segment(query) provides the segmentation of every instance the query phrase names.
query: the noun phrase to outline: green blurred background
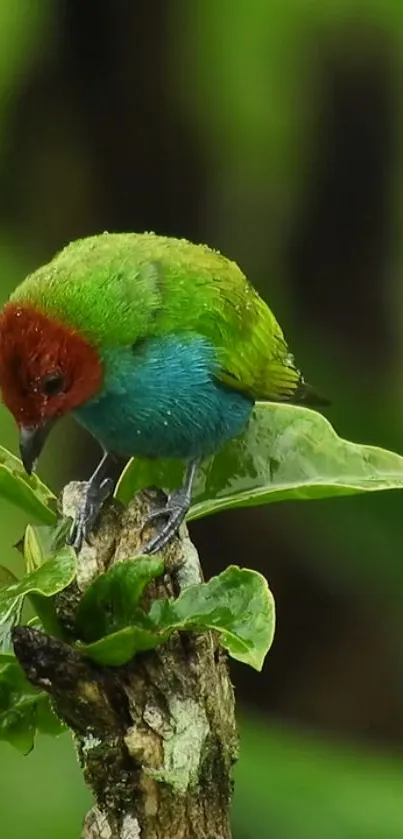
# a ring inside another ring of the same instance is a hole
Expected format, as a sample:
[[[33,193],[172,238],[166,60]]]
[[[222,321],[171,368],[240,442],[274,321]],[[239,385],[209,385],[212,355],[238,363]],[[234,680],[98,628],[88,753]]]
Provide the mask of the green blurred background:
[[[150,230],[207,242],[237,261],[273,307],[306,374],[335,403],[327,414],[341,436],[403,451],[403,250],[401,244],[403,213],[403,4],[394,0],[122,0],[0,0],[0,295],[3,300],[17,282],[71,239],[103,230]],[[233,812],[234,839],[396,839],[403,836],[403,591],[402,499],[396,492],[348,499],[288,504],[224,514],[191,526],[208,575],[234,562],[258,568],[268,577],[277,602],[277,635],[262,674],[233,666],[241,727],[241,751]],[[34,752],[25,758],[0,743],[0,835],[12,839],[76,839],[90,796],[82,784],[71,741],[66,735],[58,741],[40,738]],[[87,477],[99,454],[95,445],[67,422],[53,435],[40,469],[56,491],[70,476]],[[3,561],[15,568],[18,560],[11,547],[21,535],[24,520],[6,506],[0,508]],[[16,436],[10,417],[0,408],[0,441],[16,451]]]

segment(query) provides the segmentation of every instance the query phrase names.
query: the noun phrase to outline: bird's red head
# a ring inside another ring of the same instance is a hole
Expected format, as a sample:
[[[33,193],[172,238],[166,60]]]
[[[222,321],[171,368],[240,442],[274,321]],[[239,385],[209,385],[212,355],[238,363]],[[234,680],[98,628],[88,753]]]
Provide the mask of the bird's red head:
[[[102,379],[102,367],[97,350],[75,331],[29,306],[11,302],[6,305],[0,316],[0,385],[3,401],[14,417],[20,429],[21,452],[27,471],[31,471],[33,463],[39,453],[49,429],[57,418],[78,407],[97,393],[100,388]],[[30,448],[30,454],[24,458],[24,439],[31,442],[25,444],[25,449]]]

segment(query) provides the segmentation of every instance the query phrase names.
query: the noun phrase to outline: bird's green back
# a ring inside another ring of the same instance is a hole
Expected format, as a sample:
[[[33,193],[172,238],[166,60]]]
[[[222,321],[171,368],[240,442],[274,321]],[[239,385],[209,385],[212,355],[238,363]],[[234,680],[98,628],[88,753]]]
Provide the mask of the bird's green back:
[[[143,338],[174,333],[198,334],[208,339],[216,349],[219,366],[218,378],[224,383],[256,399],[282,400],[291,399],[301,384],[301,376],[294,366],[281,329],[271,311],[249,283],[236,264],[208,247],[149,233],[110,234],[106,233],[72,242],[50,262],[31,275],[17,288],[12,297],[13,301],[24,301],[78,330],[97,346],[130,345]]]

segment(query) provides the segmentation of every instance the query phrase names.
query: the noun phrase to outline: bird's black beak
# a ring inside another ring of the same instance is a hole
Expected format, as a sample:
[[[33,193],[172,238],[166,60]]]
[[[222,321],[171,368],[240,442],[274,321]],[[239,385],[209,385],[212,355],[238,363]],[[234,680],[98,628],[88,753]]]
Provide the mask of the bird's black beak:
[[[36,464],[45,442],[54,424],[54,420],[48,420],[36,426],[20,426],[19,448],[23,465],[29,476],[35,470]]]

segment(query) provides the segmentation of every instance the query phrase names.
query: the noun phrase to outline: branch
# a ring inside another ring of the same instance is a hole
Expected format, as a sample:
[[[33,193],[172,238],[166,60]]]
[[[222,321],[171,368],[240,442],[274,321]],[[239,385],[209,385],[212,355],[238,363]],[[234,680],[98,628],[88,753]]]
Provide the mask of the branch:
[[[51,695],[56,712],[72,730],[85,780],[94,793],[96,804],[86,816],[82,835],[84,839],[230,839],[229,808],[232,790],[232,768],[237,756],[237,739],[234,715],[234,698],[225,656],[213,633],[176,633],[162,646],[151,652],[138,655],[125,667],[107,668],[94,663],[72,647],[30,627],[20,627],[14,634],[15,652],[29,680]],[[91,545],[85,545],[78,558],[77,581],[57,597],[58,616],[67,631],[73,633],[75,613],[81,594],[92,580],[114,563],[141,554],[141,523],[155,501],[155,492],[147,491],[138,495],[126,509],[112,501],[105,511]],[[184,526],[179,536],[162,552],[166,574],[149,586],[146,593],[147,600],[175,595],[187,585],[201,581],[202,577],[197,553]],[[70,484],[63,493],[63,513],[73,515],[80,501],[83,484]]]

